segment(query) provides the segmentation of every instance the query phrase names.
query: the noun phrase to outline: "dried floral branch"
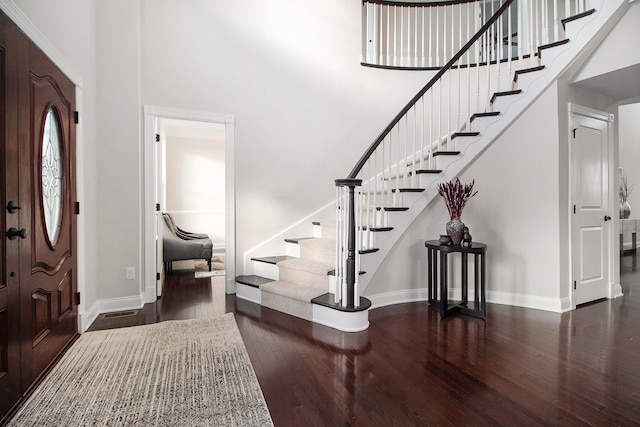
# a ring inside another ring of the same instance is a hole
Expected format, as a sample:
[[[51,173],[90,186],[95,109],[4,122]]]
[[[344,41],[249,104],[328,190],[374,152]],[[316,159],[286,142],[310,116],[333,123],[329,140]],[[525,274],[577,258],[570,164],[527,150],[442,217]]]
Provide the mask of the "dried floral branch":
[[[626,175],[621,175],[620,177],[619,192],[619,197],[622,203],[626,202],[634,186],[635,185],[628,185],[628,180]]]
[[[477,194],[477,191],[473,192],[475,180],[474,180],[469,184],[461,184],[459,177],[455,179],[445,183],[438,184],[438,192],[443,197],[449,213],[451,220],[459,219],[466,204],[469,199]]]

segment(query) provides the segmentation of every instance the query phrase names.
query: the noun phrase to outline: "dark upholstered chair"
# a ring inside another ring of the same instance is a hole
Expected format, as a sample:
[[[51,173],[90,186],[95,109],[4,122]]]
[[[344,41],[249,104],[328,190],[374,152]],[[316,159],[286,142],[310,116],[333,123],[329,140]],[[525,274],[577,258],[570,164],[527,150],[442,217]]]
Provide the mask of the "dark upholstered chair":
[[[163,261],[165,264],[165,271],[172,272],[172,262],[180,260],[203,259],[207,261],[210,272],[211,270],[211,262],[213,251],[213,246],[211,241],[206,234],[188,232],[178,228],[170,215],[165,213],[163,216]]]

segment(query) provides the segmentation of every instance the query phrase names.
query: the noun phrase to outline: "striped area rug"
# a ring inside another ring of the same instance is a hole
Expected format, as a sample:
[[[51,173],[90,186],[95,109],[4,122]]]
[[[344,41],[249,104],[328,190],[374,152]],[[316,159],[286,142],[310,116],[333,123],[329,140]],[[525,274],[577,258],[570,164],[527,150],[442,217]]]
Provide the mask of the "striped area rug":
[[[10,422],[11,426],[273,426],[269,412],[232,313],[214,319],[170,321],[149,325],[85,333],[78,339]]]

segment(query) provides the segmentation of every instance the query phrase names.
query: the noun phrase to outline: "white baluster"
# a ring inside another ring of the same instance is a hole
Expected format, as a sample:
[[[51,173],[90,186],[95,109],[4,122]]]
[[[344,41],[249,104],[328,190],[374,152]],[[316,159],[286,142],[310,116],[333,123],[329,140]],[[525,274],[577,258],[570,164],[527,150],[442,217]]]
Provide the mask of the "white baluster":
[[[399,64],[395,64],[401,66],[405,65],[405,58],[406,56],[404,50],[404,7],[400,5],[400,29],[399,33],[400,45],[399,53],[400,57],[399,60]]]
[[[419,10],[421,10],[422,25],[421,26],[422,33],[421,40],[421,66],[424,67],[426,66],[426,52],[425,45],[426,41],[425,34],[426,29],[425,18],[425,12],[426,8],[423,7]]]
[[[435,163],[433,159],[433,150],[434,118],[435,114],[434,109],[434,89],[433,87],[429,90],[430,94],[430,115],[429,113],[430,121],[429,131],[428,150],[429,160],[428,164],[430,169],[435,169]]]
[[[398,39],[397,28],[398,24],[397,17],[397,7],[393,5],[393,64],[391,65],[397,66],[398,64],[398,54],[397,37]]]
[[[418,59],[418,32],[419,28],[418,23],[418,9],[414,8],[413,7],[414,21],[414,67],[418,67],[420,63]]]
[[[439,26],[440,18],[439,7],[436,7],[436,40],[435,44],[436,54],[436,62],[435,66],[439,66],[441,65],[440,56],[440,45],[439,41],[440,37],[440,30]]]
[[[431,11],[434,9],[431,6],[429,9],[429,67],[433,67],[433,29],[431,23],[431,19],[432,15]],[[436,26],[436,39],[438,36],[438,29]],[[437,55],[437,50],[436,53]]]
[[[553,36],[553,40],[554,42],[559,40],[559,21],[558,12],[559,14],[558,7],[558,0],[553,0],[553,32],[554,30]]]
[[[391,18],[391,9],[390,5],[385,7],[386,11],[387,30],[386,33],[386,58],[385,65],[390,65],[391,63],[391,47],[390,43],[391,37],[390,32],[391,34],[391,22],[390,24]]]

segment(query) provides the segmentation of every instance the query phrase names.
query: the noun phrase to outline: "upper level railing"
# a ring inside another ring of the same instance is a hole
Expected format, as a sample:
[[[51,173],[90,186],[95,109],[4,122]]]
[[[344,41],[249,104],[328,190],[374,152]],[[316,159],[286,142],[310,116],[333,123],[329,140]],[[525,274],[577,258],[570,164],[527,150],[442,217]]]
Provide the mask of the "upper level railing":
[[[496,11],[501,4],[501,0],[467,0],[423,2],[396,2],[380,0],[363,0],[362,57],[363,65],[387,68],[436,69],[444,66]],[[502,56],[516,58],[535,54],[534,46],[547,43],[551,40],[558,40],[563,33],[562,19],[586,11],[588,0],[522,0],[511,8],[509,16],[500,21],[500,28],[494,28],[492,32],[493,42],[488,45],[489,51],[474,52],[470,59],[473,63],[486,61],[486,57],[499,48],[503,50]]]
[[[493,12],[472,35],[466,30],[454,40],[467,39],[454,54],[442,53],[439,59],[448,58],[430,80],[407,104],[380,133],[358,161],[346,179],[336,180],[337,193],[336,202],[336,285],[335,302],[346,307],[359,306],[359,291],[360,254],[377,250],[375,241],[377,233],[390,230],[388,212],[407,209],[402,202],[403,193],[421,191],[421,181],[425,175],[439,173],[436,157],[457,154],[459,136],[477,136],[470,132],[472,120],[477,116],[493,114],[491,96],[512,89],[514,70],[537,65],[539,47],[565,39],[559,16],[550,12],[562,9],[567,17],[583,12],[588,6],[585,0],[517,0],[481,0],[473,2],[449,2],[451,7],[472,7]],[[384,2],[373,3],[367,2],[364,7],[407,7]],[[442,3],[434,3],[436,8],[445,7]]]

